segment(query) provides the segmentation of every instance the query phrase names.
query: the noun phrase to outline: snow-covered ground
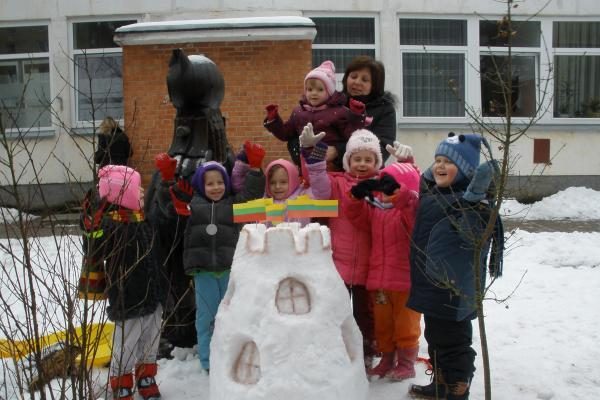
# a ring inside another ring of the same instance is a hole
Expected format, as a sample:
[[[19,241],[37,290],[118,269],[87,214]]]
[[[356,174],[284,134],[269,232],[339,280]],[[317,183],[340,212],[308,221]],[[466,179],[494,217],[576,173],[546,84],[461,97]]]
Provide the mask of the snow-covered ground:
[[[502,204],[502,214],[507,218],[533,220],[561,220],[565,219],[576,220],[600,220],[600,192],[584,187],[571,187],[545,198],[538,202],[531,204],[523,204],[511,199],[505,200]]]
[[[597,301],[600,285],[600,232],[582,233],[543,232],[532,233],[518,229],[507,233],[508,237],[503,277],[495,283],[486,303],[486,324],[490,351],[493,398],[499,400],[560,400],[593,399],[597,397],[600,384],[600,352],[598,326],[600,311]],[[571,188],[531,205],[522,205],[513,201],[506,201],[504,214],[526,219],[600,219],[600,193],[586,188]],[[160,360],[158,379],[164,399],[209,399],[209,378],[201,372],[198,359],[193,349],[175,349],[173,360]],[[370,383],[368,400],[400,400],[409,398],[406,393],[409,383],[425,383],[429,381],[423,364],[418,364],[417,377],[411,381],[396,383],[382,380]],[[59,250],[53,238],[43,238],[36,242],[51,254],[61,254],[78,243],[75,239],[62,241]],[[472,399],[483,399],[483,381],[481,359],[478,355],[478,367],[472,386]],[[0,262],[4,270],[11,261],[5,252],[9,240],[0,240]],[[475,346],[479,354],[479,334],[475,320]],[[426,356],[426,342],[422,339],[420,356]],[[4,291],[7,277],[3,277],[0,289]],[[0,385],[4,386],[4,374],[0,370]],[[6,387],[0,387],[0,396],[4,396]],[[38,263],[44,266],[45,258]],[[329,351],[323,346],[322,353]]]

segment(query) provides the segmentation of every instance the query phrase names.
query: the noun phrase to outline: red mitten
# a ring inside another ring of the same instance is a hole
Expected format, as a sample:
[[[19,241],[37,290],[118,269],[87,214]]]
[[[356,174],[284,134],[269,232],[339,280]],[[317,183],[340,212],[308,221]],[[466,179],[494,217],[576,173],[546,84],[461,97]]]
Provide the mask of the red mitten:
[[[261,145],[256,143],[252,143],[249,141],[244,141],[244,150],[248,160],[248,164],[249,164],[251,168],[259,168],[262,166],[262,162],[265,156],[265,149]]]
[[[160,172],[163,181],[169,181],[174,180],[177,163],[176,159],[171,157],[166,153],[160,153],[155,156],[155,165]]]
[[[349,103],[349,107],[351,111],[355,114],[362,115],[365,111],[366,108],[365,104],[360,101],[354,99],[350,99]]]
[[[192,198],[193,191],[192,187],[188,181],[184,179],[179,179],[176,184],[173,184],[169,189],[170,194],[175,210],[178,215],[187,216],[191,215],[188,205]]]
[[[266,106],[267,116],[267,121],[271,121],[277,118],[278,114],[278,105],[272,104],[270,104]]]

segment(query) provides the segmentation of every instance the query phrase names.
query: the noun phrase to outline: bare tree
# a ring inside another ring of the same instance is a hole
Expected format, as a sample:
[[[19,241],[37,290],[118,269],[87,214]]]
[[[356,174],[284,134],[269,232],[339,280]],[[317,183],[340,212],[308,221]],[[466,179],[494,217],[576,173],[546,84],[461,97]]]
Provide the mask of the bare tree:
[[[101,334],[108,321],[104,301],[94,301],[93,296],[78,292],[78,280],[81,274],[84,247],[93,245],[94,237],[81,237],[79,227],[62,224],[43,189],[45,169],[59,165],[72,186],[80,191],[73,196],[81,199],[90,185],[79,170],[74,172],[58,151],[60,137],[50,139],[38,135],[39,122],[25,127],[19,117],[24,111],[24,101],[17,101],[16,105],[0,102],[0,189],[15,209],[0,208],[3,224],[0,226],[0,279],[3,283],[0,293],[0,348],[3,369],[3,381],[0,385],[0,398],[61,399],[95,399],[99,388],[106,388],[106,381],[95,367],[99,343],[104,339]],[[56,106],[57,100],[39,94],[40,113],[48,112],[54,116],[53,121],[58,128],[69,134],[60,136],[73,141],[73,146],[80,152],[76,156],[87,160],[88,170],[86,175],[93,180],[89,195],[96,196],[96,166],[93,155],[96,148],[96,125],[91,136],[75,135],[70,123],[61,119]],[[106,99],[96,99],[93,95],[88,98],[93,117]],[[45,215],[43,219],[27,212],[33,209],[32,200],[33,195]],[[126,242],[114,246],[105,256],[117,253]],[[24,98],[29,82],[26,78],[20,97]],[[92,74],[88,74],[89,90],[83,92],[92,93]],[[73,84],[64,77],[66,85],[75,90],[82,90]],[[141,261],[149,254],[140,254]],[[108,286],[120,283],[108,281]],[[29,193],[22,188],[26,186],[30,188]],[[92,214],[100,210],[91,208]]]

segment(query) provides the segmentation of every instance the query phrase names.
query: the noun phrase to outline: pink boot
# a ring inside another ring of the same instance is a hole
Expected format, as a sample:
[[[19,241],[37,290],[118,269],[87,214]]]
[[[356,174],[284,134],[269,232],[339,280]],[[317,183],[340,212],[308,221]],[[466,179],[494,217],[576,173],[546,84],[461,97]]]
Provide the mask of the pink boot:
[[[399,381],[415,377],[415,371],[414,366],[418,353],[418,347],[414,347],[412,348],[405,348],[396,350],[396,356],[397,360],[395,366],[387,372],[386,377],[392,380]]]
[[[394,360],[395,352],[390,352],[388,353],[383,353],[381,359],[376,367],[367,369],[367,375],[370,377],[377,377],[381,378],[385,376],[392,368],[394,364]]]

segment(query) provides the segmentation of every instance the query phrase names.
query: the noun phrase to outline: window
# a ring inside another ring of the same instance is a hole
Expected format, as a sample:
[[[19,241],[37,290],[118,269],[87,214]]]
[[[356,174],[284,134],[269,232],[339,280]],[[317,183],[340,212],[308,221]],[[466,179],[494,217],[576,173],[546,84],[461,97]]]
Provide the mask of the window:
[[[48,47],[48,26],[19,26],[17,27],[0,27],[0,114],[5,128],[9,131],[16,129],[47,128],[51,127],[49,70]]]
[[[514,55],[511,61],[508,56],[498,55],[481,55],[480,60],[481,100],[483,116],[489,117],[494,116],[506,116],[506,104],[508,103],[507,90],[503,90],[511,79],[512,81],[512,89],[510,99],[512,106],[511,116],[516,117],[533,117],[536,113],[536,56]]]
[[[135,23],[135,20],[122,20],[118,21],[82,22],[73,24],[73,38],[75,77],[76,122],[102,120],[106,115],[118,119],[123,117],[122,70],[122,60],[121,49],[113,41],[114,31],[121,26]]]
[[[600,22],[581,22],[559,21],[553,23],[553,46],[555,50],[554,63],[554,116],[560,118],[600,118]]]
[[[463,20],[425,19],[399,19],[402,71],[403,116],[408,117],[460,117],[464,116],[465,80],[465,56],[467,48],[467,22]]]
[[[313,44],[312,57],[313,55],[313,68],[319,65],[326,60],[330,60],[334,62],[337,74],[343,74],[349,62],[358,55],[366,55],[376,58],[376,34],[375,19],[371,17],[310,17],[316,26],[317,34]]]
[[[506,107],[509,98],[507,89],[509,81],[512,81],[510,99],[512,106],[511,117],[534,117],[536,113],[537,85],[536,74],[538,66],[541,27],[539,21],[512,21],[510,28],[505,20],[493,21],[479,21],[480,63],[481,99],[482,115],[486,117],[500,117],[508,115]],[[505,49],[510,44],[512,48],[512,60]]]

